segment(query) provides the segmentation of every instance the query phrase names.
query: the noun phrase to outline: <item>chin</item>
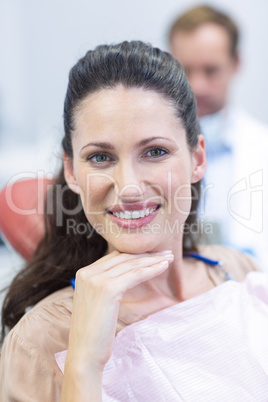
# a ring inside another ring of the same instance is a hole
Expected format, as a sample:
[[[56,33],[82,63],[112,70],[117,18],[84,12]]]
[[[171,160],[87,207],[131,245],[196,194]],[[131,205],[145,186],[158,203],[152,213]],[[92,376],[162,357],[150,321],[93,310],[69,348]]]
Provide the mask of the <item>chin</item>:
[[[139,239],[137,236],[132,236],[134,237],[127,235],[129,236],[122,236],[115,241],[110,243],[112,247],[122,253],[133,254],[137,254],[160,251],[164,248],[160,246],[162,243],[158,241],[156,241],[149,236],[147,236],[148,240],[143,238],[145,237],[140,235]]]

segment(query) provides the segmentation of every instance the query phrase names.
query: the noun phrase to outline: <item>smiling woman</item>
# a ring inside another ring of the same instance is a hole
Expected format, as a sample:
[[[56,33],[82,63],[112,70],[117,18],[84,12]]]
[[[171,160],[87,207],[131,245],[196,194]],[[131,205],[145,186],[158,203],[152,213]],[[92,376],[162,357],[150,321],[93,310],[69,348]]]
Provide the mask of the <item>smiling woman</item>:
[[[252,348],[247,357],[252,364],[241,364],[240,371],[234,362],[245,354],[242,324],[234,314],[244,309],[238,303],[228,310],[231,296],[246,292],[247,285],[241,284],[247,273],[258,269],[248,257],[222,247],[201,247],[196,244],[196,217],[201,181],[206,167],[205,147],[196,116],[196,103],[181,65],[168,54],[141,42],[125,42],[112,46],[101,46],[87,53],[71,70],[64,108],[63,168],[56,180],[46,207],[46,232],[33,258],[12,283],[3,306],[3,334],[6,327],[11,330],[4,343],[1,359],[0,395],[2,401],[87,401],[210,400],[224,394],[224,400],[231,400],[230,395],[236,395],[239,400],[267,395],[267,362],[260,359],[268,345],[258,338],[258,348]],[[267,317],[253,313],[247,319],[254,317],[254,327],[264,334],[267,329]],[[226,375],[235,376],[237,372],[244,374],[226,392]],[[258,285],[264,283],[262,273],[255,273],[252,280]],[[237,346],[224,351],[219,346],[226,343]],[[263,300],[258,300],[255,307],[261,312]],[[68,285],[75,278],[75,289]],[[224,260],[225,267],[213,258]],[[239,282],[224,281],[233,277]],[[241,387],[241,378],[247,378]],[[208,378],[213,380],[204,386]],[[206,348],[206,343],[215,347]],[[218,374],[225,372],[223,379]],[[253,339],[250,332],[247,339]]]
[[[168,248],[173,250],[182,242],[183,226],[191,207],[191,183],[201,180],[205,167],[204,143],[202,136],[196,137],[196,144],[193,151],[188,147],[185,129],[175,113],[174,106],[167,102],[164,96],[148,89],[138,88],[125,88],[121,84],[112,89],[101,90],[85,98],[79,108],[79,114],[75,117],[72,143],[73,157],[64,156],[65,177],[70,188],[80,196],[87,219],[94,228],[108,228],[101,232],[108,245],[108,253],[114,249],[127,253],[140,253]],[[182,232],[172,233],[172,241],[162,228],[167,221],[171,224],[177,220]],[[148,225],[153,222],[160,229],[158,235],[148,234]],[[175,209],[174,197],[180,191],[180,201]],[[114,234],[120,228],[120,235],[115,239]],[[129,239],[130,231],[126,229],[131,229],[131,243]],[[146,225],[146,233],[141,229]]]

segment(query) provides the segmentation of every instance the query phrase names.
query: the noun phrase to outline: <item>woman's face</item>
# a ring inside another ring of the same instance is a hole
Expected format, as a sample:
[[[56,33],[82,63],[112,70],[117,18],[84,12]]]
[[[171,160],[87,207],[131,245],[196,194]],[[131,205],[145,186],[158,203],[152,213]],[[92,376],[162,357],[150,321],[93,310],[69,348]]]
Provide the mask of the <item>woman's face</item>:
[[[191,183],[199,181],[203,176],[205,169],[204,139],[200,136],[196,150],[191,152],[187,144],[185,130],[176,115],[174,107],[158,93],[138,88],[126,89],[118,85],[118,88],[101,90],[87,97],[80,105],[75,114],[75,129],[72,140],[73,150],[73,160],[65,158],[65,177],[71,189],[80,194],[84,210],[89,222],[108,242],[109,250],[116,249],[122,252],[138,253],[179,247],[182,237],[183,225],[189,213],[191,205]]]

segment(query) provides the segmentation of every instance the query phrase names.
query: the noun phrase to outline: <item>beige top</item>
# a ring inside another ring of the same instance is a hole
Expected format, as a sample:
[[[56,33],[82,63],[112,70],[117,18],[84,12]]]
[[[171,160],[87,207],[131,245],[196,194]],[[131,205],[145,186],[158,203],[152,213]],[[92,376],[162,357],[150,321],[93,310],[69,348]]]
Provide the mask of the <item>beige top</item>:
[[[0,365],[0,402],[59,402],[60,398],[63,376],[55,360],[55,353],[68,349],[68,340],[73,299],[73,290],[70,286],[52,294],[44,299],[22,317],[15,327],[11,330],[6,339],[2,351]],[[225,270],[232,273],[237,281],[242,281],[248,272],[259,269],[251,258],[238,252],[219,246],[205,246],[199,249],[201,254],[210,258],[223,261]],[[119,314],[117,332],[127,325],[144,318],[121,304]],[[218,284],[222,282],[214,270],[209,268],[211,277]]]

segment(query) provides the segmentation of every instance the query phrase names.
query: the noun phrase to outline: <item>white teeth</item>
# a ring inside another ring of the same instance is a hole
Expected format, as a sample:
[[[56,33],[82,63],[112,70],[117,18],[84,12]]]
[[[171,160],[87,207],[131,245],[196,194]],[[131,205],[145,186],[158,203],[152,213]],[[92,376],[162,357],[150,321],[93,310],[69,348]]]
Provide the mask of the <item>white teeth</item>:
[[[149,215],[155,211],[157,207],[149,209],[148,207],[147,209],[138,211],[138,210],[131,211],[117,212],[113,212],[113,215],[117,217],[117,218],[126,219],[130,220],[131,219],[135,220],[136,219],[142,218]]]
[[[129,211],[125,211],[124,214],[124,218],[122,219],[131,219],[131,217],[132,213]]]

